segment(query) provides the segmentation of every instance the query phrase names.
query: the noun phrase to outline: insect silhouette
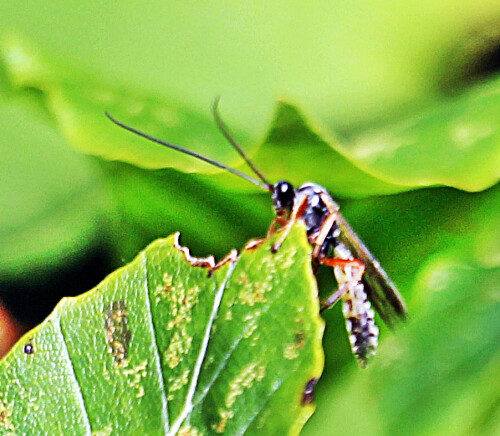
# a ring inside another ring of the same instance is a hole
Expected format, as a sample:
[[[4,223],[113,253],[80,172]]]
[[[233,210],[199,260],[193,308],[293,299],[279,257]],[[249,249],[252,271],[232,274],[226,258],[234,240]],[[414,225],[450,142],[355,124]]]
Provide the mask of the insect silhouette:
[[[313,183],[306,183],[297,188],[287,181],[281,180],[274,184],[269,183],[235,140],[220,116],[218,110],[218,98],[213,103],[213,115],[216,123],[222,134],[241,156],[260,180],[192,151],[156,138],[119,121],[106,112],[106,116],[115,124],[122,128],[153,142],[189,155],[232,173],[247,180],[270,193],[276,215],[269,229],[268,236],[275,233],[277,225],[281,226],[281,234],[271,249],[277,252],[296,221],[300,220],[305,223],[308,239],[313,248],[311,261],[315,272],[320,264],[333,268],[338,287],[321,305],[321,312],[334,305],[339,300],[343,301],[343,311],[352,351],[361,367],[365,367],[370,357],[375,354],[378,343],[379,330],[375,323],[372,304],[386,324],[391,328],[397,321],[405,319],[407,312],[404,301],[384,270],[340,213],[338,205],[324,187]]]

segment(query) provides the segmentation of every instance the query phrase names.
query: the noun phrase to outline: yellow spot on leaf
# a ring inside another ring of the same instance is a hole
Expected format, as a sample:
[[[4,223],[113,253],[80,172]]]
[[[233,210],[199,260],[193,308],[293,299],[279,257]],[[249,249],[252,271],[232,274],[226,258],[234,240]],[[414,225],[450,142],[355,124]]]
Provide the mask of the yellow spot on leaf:
[[[191,349],[192,342],[193,338],[188,335],[186,327],[178,331],[174,332],[170,343],[164,355],[165,360],[170,368],[174,368],[181,362],[182,356],[188,354]]]
[[[250,345],[251,347],[255,347],[257,344],[260,338],[260,334],[256,334],[251,338]]]
[[[186,385],[188,384],[190,371],[189,369],[186,369],[180,376],[176,377],[169,377],[168,381],[169,383],[169,388],[168,386],[169,391],[177,391],[181,389]]]
[[[246,338],[247,338],[251,337],[253,333],[254,333],[258,326],[257,319],[254,318],[250,320],[247,326],[247,330],[243,333],[243,337]]]
[[[253,363],[249,363],[240,372],[229,384],[229,390],[225,398],[225,405],[228,409],[233,406],[238,396],[242,394],[244,390],[252,387],[255,381],[261,381],[265,376],[266,371],[264,366]]]
[[[295,255],[297,250],[294,248],[290,247],[285,251],[279,251],[275,255],[274,261],[275,265],[280,265],[280,269],[284,271],[288,269],[294,265],[296,258],[295,260]]]
[[[275,260],[271,257],[265,257],[260,263],[259,268],[262,272],[258,280],[251,280],[245,272],[241,272],[236,282],[241,288],[238,297],[239,303],[244,305],[253,306],[259,303],[265,303],[266,299],[265,295],[273,290],[273,280],[276,270]]]
[[[129,345],[132,335],[128,327],[129,320],[126,306],[124,301],[120,300],[111,303],[106,309],[105,315],[106,335],[106,339],[108,343],[108,351],[113,357],[117,367],[123,367],[127,365],[127,357]]]
[[[162,299],[166,299],[168,295],[171,291],[172,289],[172,285],[173,277],[167,273],[164,273],[163,278],[163,285],[164,286],[160,285],[155,289],[154,294],[156,298],[155,299],[156,303],[159,303]]]
[[[108,424],[107,426],[102,429],[98,430],[92,432],[92,436],[110,436],[112,433],[113,429],[111,424]]]
[[[225,431],[227,424],[228,421],[234,417],[234,412],[232,411],[227,410],[223,409],[219,409],[219,411],[220,421],[216,424],[215,424],[211,427],[218,433],[222,433]]]
[[[0,395],[0,430],[2,430],[2,435],[4,431],[14,432],[14,426],[11,419],[12,413],[12,405],[7,405],[1,397],[1,392]]]
[[[298,349],[296,344],[289,344],[284,348],[283,353],[283,357],[289,360],[293,360],[297,358],[299,355]]]
[[[239,300],[241,304],[244,304],[249,306],[253,306],[258,303],[262,303],[266,302],[265,293],[271,289],[264,287],[262,283],[255,282],[257,283],[249,284],[245,285],[241,290],[238,295]]]
[[[180,428],[177,434],[177,436],[203,436],[203,433],[198,429],[197,428],[190,425],[184,425],[184,426]]]
[[[295,331],[293,343],[288,344],[284,347],[283,352],[283,357],[289,360],[296,359],[299,355],[299,351],[304,348],[306,343],[305,336],[303,330],[303,319],[299,317],[295,319],[297,326],[297,330]]]
[[[147,376],[147,372],[146,370],[148,363],[146,359],[139,364],[132,368],[123,370],[123,374],[127,376],[128,380],[127,383],[129,386],[137,391],[136,395],[137,399],[143,397],[145,393],[144,388],[141,384],[141,380]]]
[[[182,323],[188,323],[192,321],[192,314],[191,316],[192,309],[198,302],[198,296],[200,292],[200,287],[195,286],[186,290],[183,283],[178,283],[171,286],[169,291],[166,296],[167,301],[171,302],[170,312],[173,319],[167,323],[167,329],[171,330]]]

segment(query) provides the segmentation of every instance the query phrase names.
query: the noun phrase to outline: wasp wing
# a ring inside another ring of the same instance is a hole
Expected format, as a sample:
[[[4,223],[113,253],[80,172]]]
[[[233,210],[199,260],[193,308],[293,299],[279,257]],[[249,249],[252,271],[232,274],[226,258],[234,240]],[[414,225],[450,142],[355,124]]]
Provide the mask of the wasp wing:
[[[361,240],[352,229],[342,215],[339,213],[337,221],[340,231],[340,239],[351,252],[354,257],[362,261],[366,267],[363,280],[368,297],[376,310],[384,321],[389,327],[393,327],[397,322],[405,319],[407,314],[406,306],[402,298],[397,289],[379,263],[373,256]]]

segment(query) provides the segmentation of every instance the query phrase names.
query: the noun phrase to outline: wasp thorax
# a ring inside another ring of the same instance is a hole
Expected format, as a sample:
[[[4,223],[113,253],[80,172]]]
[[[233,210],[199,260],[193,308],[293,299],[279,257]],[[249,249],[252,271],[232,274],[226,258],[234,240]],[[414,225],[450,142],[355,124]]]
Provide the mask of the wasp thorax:
[[[289,182],[285,181],[280,181],[275,184],[273,188],[272,197],[273,205],[278,215],[282,215],[284,213],[288,213],[292,209],[295,197],[295,190],[293,186]]]

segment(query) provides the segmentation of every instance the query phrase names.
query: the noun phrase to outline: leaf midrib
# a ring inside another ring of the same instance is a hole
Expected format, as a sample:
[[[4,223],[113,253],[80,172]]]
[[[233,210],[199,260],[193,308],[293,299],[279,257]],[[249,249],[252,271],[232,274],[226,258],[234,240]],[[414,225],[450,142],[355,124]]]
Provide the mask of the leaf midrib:
[[[79,402],[81,407],[82,413],[86,427],[86,434],[90,436],[92,433],[92,429],[83,393],[80,387],[80,383],[76,374],[76,372],[67,346],[66,339],[62,330],[61,319],[58,313],[56,317],[57,321],[53,324],[57,327],[57,331],[61,338],[61,342],[63,347],[64,353],[64,357],[67,361],[71,370],[71,374],[74,381],[75,388],[75,392],[77,392],[77,397],[80,401]]]
[[[176,421],[173,423],[171,428],[167,435],[172,436],[176,435],[182,424],[194,407],[193,400],[196,390],[201,372],[201,368],[205,358],[210,339],[212,326],[216,318],[228,282],[239,260],[239,258],[235,261],[230,261],[229,264],[228,270],[215,296],[212,311],[205,330],[198,357],[194,367],[193,374],[184,405]]]
[[[162,409],[162,418],[164,434],[168,433],[170,426],[168,411],[168,401],[166,395],[166,389],[165,376],[162,367],[158,342],[155,326],[152,314],[149,283],[149,277],[148,258],[144,252],[142,255],[142,264],[145,276],[145,284],[144,288],[146,295],[145,299],[146,303],[147,320],[154,345],[154,349],[155,359],[157,363],[156,366],[156,370],[158,373],[158,380],[160,384]]]

